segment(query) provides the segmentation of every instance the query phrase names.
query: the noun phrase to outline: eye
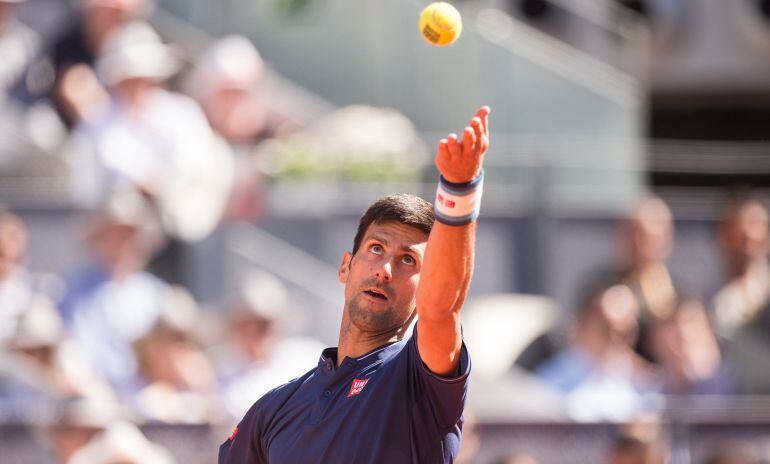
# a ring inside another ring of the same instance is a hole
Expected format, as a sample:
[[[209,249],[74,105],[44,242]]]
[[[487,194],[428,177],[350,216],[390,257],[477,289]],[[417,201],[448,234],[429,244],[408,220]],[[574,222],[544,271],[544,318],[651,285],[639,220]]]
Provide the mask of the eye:
[[[404,255],[402,258],[402,262],[405,264],[409,265],[413,265],[416,264],[416,260],[410,255]]]
[[[370,246],[369,251],[376,254],[381,254],[383,251],[383,249],[381,245],[377,244],[374,244]]]

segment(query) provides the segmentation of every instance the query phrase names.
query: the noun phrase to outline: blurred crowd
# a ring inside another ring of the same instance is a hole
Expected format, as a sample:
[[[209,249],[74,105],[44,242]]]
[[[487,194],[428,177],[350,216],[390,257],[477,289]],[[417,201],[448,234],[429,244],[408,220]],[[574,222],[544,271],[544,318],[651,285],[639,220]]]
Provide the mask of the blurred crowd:
[[[16,19],[24,0],[0,0],[0,160],[31,151],[55,152],[72,166],[74,194],[92,211],[82,229],[83,263],[72,275],[58,276],[29,272],[24,263],[29,246],[27,226],[16,212],[0,207],[0,409],[4,419],[29,418],[57,411],[42,435],[53,460],[63,463],[129,462],[174,462],[168,451],[148,441],[134,423],[197,424],[238,419],[261,394],[313,367],[322,348],[319,341],[291,332],[291,294],[275,276],[256,270],[243,276],[237,290],[214,308],[205,308],[174,278],[182,271],[174,250],[213,234],[222,222],[258,217],[264,176],[258,157],[260,142],[302,126],[265,103],[265,64],[249,39],[233,35],[216,41],[192,59],[167,42],[144,19],[153,6],[144,0],[79,0],[72,5],[79,19],[59,34],[49,38]],[[511,365],[560,397],[563,416],[575,420],[631,421],[648,410],[650,398],[690,395],[770,394],[770,223],[766,205],[749,195],[736,196],[723,213],[714,237],[724,256],[723,284],[710,295],[697,295],[667,266],[675,235],[673,214],[661,198],[645,198],[617,227],[617,260],[598,270],[585,269],[586,280],[575,308],[564,308],[572,322],[533,334],[531,343],[510,359]],[[658,463],[665,459],[662,442],[628,432],[614,444],[610,463]],[[412,151],[412,139],[391,138],[380,142]],[[500,462],[533,463],[527,455],[511,455]],[[361,108],[340,114],[338,119],[361,119]],[[403,123],[390,116],[382,133]],[[725,455],[709,462],[744,462]]]
[[[78,19],[51,37],[19,20],[25,0],[0,0],[0,119],[2,123],[1,162],[42,152],[61,158],[70,169],[72,194],[90,213],[80,229],[84,252],[78,269],[63,277],[31,272],[24,266],[29,234],[21,215],[0,206],[0,410],[5,421],[39,421],[45,432],[42,439],[53,461],[64,463],[128,462],[143,463],[174,462],[169,452],[150,442],[134,424],[150,422],[184,424],[231,422],[244,414],[255,398],[312,367],[322,347],[315,339],[289,335],[290,294],[279,279],[257,270],[244,275],[236,291],[213,308],[203,308],[183,286],[174,283],[181,272],[178,249],[214,234],[221,223],[260,215],[261,174],[254,150],[262,140],[299,124],[269,108],[263,82],[266,68],[256,48],[244,37],[228,35],[191,57],[165,41],[145,19],[154,5],[144,0],[77,0],[69,5]]]
[[[770,370],[763,367],[770,353],[770,279],[768,257],[770,250],[770,229],[768,211],[762,202],[747,192],[735,195],[727,204],[714,234],[714,246],[720,248],[724,264],[722,284],[708,295],[695,294],[687,277],[674,275],[667,264],[674,242],[674,218],[667,204],[657,196],[644,199],[617,227],[617,259],[601,270],[586,269],[587,280],[573,312],[574,317],[567,333],[546,333],[536,339],[519,357],[517,364],[535,374],[557,390],[575,396],[575,407],[590,409],[584,412],[594,418],[621,413],[621,409],[630,407],[646,393],[662,393],[666,395],[724,395],[737,394],[758,395],[770,393]]]
[[[674,216],[662,198],[648,197],[617,223],[617,260],[601,269],[586,269],[587,279],[566,327],[531,324],[534,330],[509,327],[511,333],[533,339],[523,350],[513,350],[512,359],[518,382],[522,371],[538,380],[525,391],[523,402],[536,402],[539,395],[556,404],[557,416],[580,422],[614,422],[622,425],[607,455],[606,463],[661,464],[671,461],[670,432],[659,423],[666,419],[666,408],[699,396],[716,399],[717,407],[732,395],[768,395],[770,391],[770,322],[770,213],[761,201],[745,192],[732,197],[723,212],[713,236],[723,258],[723,282],[709,295],[697,295],[688,287],[687,276],[673,275],[667,263],[674,241]],[[770,463],[770,448],[746,441],[715,442],[708,463]],[[501,463],[538,463],[531,455],[515,453],[500,459]],[[473,438],[474,428],[466,430]]]

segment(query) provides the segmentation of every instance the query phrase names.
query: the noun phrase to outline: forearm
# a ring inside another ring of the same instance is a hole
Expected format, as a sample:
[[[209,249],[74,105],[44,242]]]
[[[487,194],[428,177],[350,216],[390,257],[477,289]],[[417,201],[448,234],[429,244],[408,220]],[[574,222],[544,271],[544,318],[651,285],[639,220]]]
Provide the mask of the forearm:
[[[421,272],[421,280],[417,292],[417,309],[420,319],[434,321],[446,320],[460,311],[464,302],[471,279],[474,265],[474,249],[476,222],[461,226],[450,226],[437,221],[431,232],[425,254],[425,258]]]
[[[474,251],[475,222],[462,226],[449,226],[436,221],[428,241],[421,280],[417,292],[418,332],[418,347],[423,361],[430,370],[437,374],[448,376],[456,372],[461,352],[462,340],[460,325],[460,312],[465,299],[473,271]]]

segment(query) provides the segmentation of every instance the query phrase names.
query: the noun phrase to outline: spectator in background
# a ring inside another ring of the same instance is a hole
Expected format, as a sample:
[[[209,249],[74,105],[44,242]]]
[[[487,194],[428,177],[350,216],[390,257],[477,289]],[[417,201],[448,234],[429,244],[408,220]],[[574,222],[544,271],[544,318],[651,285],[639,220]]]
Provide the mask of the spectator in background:
[[[151,331],[133,343],[138,362],[139,386],[132,400],[143,419],[173,423],[207,423],[221,418],[221,409],[216,397],[216,377],[214,367],[204,354],[197,339],[196,332],[202,322],[201,313],[191,295],[180,287],[175,287],[170,294],[159,317]]]
[[[673,216],[667,204],[660,197],[648,197],[641,201],[634,209],[631,214],[620,222],[618,229],[618,260],[610,273],[617,282],[625,285],[632,290],[639,307],[639,333],[635,349],[641,355],[650,361],[657,361],[650,348],[649,334],[650,326],[656,321],[669,317],[675,306],[679,289],[668,268],[666,262],[672,251],[674,232]]]
[[[723,216],[718,232],[719,242],[725,255],[727,282],[714,297],[714,311],[719,330],[727,337],[738,328],[754,324],[770,333],[770,326],[765,324],[764,319],[767,315],[767,307],[770,302],[770,264],[767,259],[770,252],[770,228],[768,211],[760,201],[752,198],[745,198],[733,202]]]
[[[650,365],[632,350],[638,335],[639,306],[633,293],[628,286],[601,284],[589,286],[578,312],[574,338],[570,346],[537,368],[535,373],[557,389],[567,394],[566,405],[568,414],[578,420],[594,420],[598,419],[625,420],[644,408],[643,394],[653,391],[656,387],[656,380]]]
[[[667,204],[660,197],[649,197],[642,200],[631,212],[628,216],[619,221],[617,228],[617,257],[615,262],[596,273],[600,276],[598,280],[624,285],[632,291],[638,307],[637,335],[634,350],[647,361],[658,362],[650,345],[650,328],[655,322],[669,317],[676,303],[680,285],[675,283],[666,263],[673,246],[674,226],[672,214]],[[531,371],[544,361],[545,357],[554,353],[558,347],[556,334],[552,333],[540,337],[533,342],[515,363]]]
[[[231,144],[252,146],[261,139],[272,136],[275,130],[274,121],[265,103],[266,96],[261,93],[265,72],[265,65],[258,51],[247,38],[240,36],[228,36],[218,40],[201,54],[185,82],[185,91],[201,105],[213,129]]]
[[[79,126],[76,132],[77,138],[85,142],[83,169],[77,171],[92,178],[76,181],[80,185],[90,185],[91,191],[83,191],[82,195],[93,200],[104,197],[115,184],[126,184],[138,189],[150,198],[159,210],[164,230],[173,238],[185,241],[197,241],[208,235],[219,222],[230,194],[233,172],[232,154],[215,136],[200,108],[191,98],[163,89],[164,82],[177,71],[180,63],[175,49],[162,43],[156,32],[146,23],[133,21],[111,36],[104,46],[96,65],[97,73],[107,87],[110,97],[109,106],[100,117]],[[89,163],[96,168],[89,171]]]
[[[8,343],[11,364],[15,373],[23,376],[42,390],[47,390],[53,398],[88,394],[108,399],[114,398],[110,387],[92,371],[79,347],[66,338],[62,322],[53,302],[44,295],[36,295],[20,320],[13,338]]]
[[[26,226],[19,216],[5,209],[0,204],[0,345],[4,344],[13,336],[20,318],[33,299],[33,284],[32,279],[23,264],[27,246],[27,230]]]
[[[663,393],[686,395],[693,394],[727,394],[736,393],[737,386],[732,371],[725,363],[708,315],[702,303],[694,298],[682,299],[674,311],[666,318],[655,323],[651,330],[650,338],[652,351],[662,367],[663,373]]]
[[[60,310],[76,341],[81,344],[90,362],[99,374],[120,391],[132,388],[137,364],[130,344],[147,333],[155,324],[169,290],[168,285],[143,270],[164,239],[153,211],[145,199],[134,190],[115,191],[103,212],[99,213],[88,225],[85,240],[91,259],[84,269],[73,279],[66,295],[60,305]]]
[[[193,69],[186,78],[184,88],[202,107],[214,131],[230,145],[236,155],[235,181],[229,209],[231,217],[250,220],[264,208],[259,202],[262,196],[261,187],[263,180],[254,151],[254,146],[265,138],[272,137],[283,122],[266,104],[267,96],[263,84],[265,77],[265,65],[258,51],[247,38],[240,36],[227,36],[215,42],[200,55]]]
[[[723,339],[727,356],[734,362],[739,374],[742,391],[755,394],[770,393],[770,308],[770,264],[767,259],[770,252],[770,228],[768,210],[758,199],[748,197],[734,199],[729,205],[719,225],[718,238],[726,259],[727,282],[716,294],[713,300],[714,315],[718,332]]]
[[[270,390],[294,378],[317,359],[319,350],[323,350],[323,346],[319,341],[305,337],[289,337],[285,333],[291,320],[288,291],[276,277],[261,271],[254,271],[243,279],[237,296],[228,309],[228,331],[226,343],[213,351],[218,363],[221,388],[227,410],[234,417],[242,417],[254,401]]]
[[[94,65],[98,56],[103,52],[108,39],[133,19],[142,14],[148,3],[144,0],[76,0],[80,13],[80,19],[55,42],[50,53],[55,75],[54,87],[52,91],[52,100],[66,126],[73,127],[81,121],[95,118],[107,103],[108,98],[94,71]]]

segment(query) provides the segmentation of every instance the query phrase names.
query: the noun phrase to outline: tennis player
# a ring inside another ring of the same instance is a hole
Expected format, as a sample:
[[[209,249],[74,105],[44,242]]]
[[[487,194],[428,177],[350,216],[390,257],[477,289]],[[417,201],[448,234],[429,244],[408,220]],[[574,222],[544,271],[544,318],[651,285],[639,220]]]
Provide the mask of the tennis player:
[[[488,107],[481,107],[458,139],[453,133],[439,142],[435,163],[441,174],[434,205],[416,196],[400,194],[380,198],[362,215],[351,252],[344,252],[338,273],[339,281],[345,285],[345,298],[338,347],[323,350],[317,366],[302,376],[267,393],[253,405],[220,449],[219,463],[357,463],[454,463],[460,445],[470,360],[462,338],[460,314],[472,276],[476,222],[479,211],[483,180],[482,160],[488,147]],[[416,317],[414,331],[409,330]]]

